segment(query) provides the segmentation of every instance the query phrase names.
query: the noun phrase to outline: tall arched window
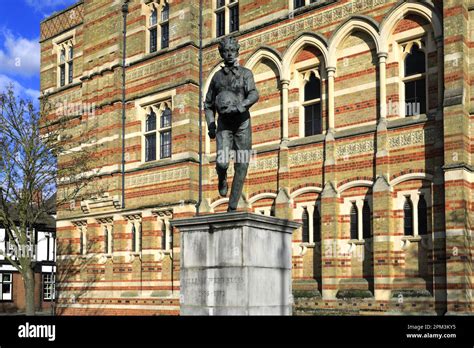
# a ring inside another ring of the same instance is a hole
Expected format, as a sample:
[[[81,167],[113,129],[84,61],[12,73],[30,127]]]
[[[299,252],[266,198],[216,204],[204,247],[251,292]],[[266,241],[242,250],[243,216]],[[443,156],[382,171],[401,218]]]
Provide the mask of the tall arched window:
[[[426,113],[427,96],[426,87],[426,56],[424,51],[419,47],[417,43],[413,43],[408,54],[406,55],[404,64],[405,70],[404,78],[405,98],[405,116],[411,116]]]
[[[302,241],[305,243],[309,243],[309,215],[308,211],[306,207],[304,207],[302,215]]]
[[[146,118],[146,122],[145,145],[145,159],[147,162],[156,160],[156,127],[157,125],[156,114],[153,109],[151,109]]]
[[[428,219],[427,210],[427,204],[424,195],[420,195],[418,205],[418,231],[419,235],[423,235],[427,234]]]
[[[162,113],[161,117],[160,146],[160,158],[167,158],[171,157],[171,123],[172,113],[170,107],[166,106]]]
[[[107,255],[108,254],[110,253],[109,248],[109,232],[107,226],[105,226],[104,229],[104,251]]]
[[[353,202],[352,205],[350,213],[350,238],[353,240],[357,240],[359,239],[358,232],[358,210],[357,206],[355,202]]]
[[[161,239],[161,246],[162,250],[167,250],[167,242],[166,238],[167,236],[166,225],[163,221],[161,231],[162,232]]]
[[[155,52],[159,49],[163,49],[169,46],[169,3],[165,3],[161,5],[157,4],[153,5],[149,18],[148,28],[149,32],[149,52],[151,53]],[[158,45],[160,42],[160,48]]]
[[[363,210],[363,239],[367,239],[372,237],[372,227],[371,214],[371,210],[368,201],[364,201]]]
[[[404,208],[404,235],[407,236],[413,236],[414,232],[413,225],[413,205],[411,200],[409,196],[408,195],[405,199]]]
[[[132,236],[132,251],[135,252],[137,251],[137,241],[136,243],[137,235],[137,231],[135,225],[136,224],[132,224],[132,230],[131,228]]]
[[[313,215],[313,230],[314,238],[313,236],[314,242],[320,242],[321,240],[321,218],[318,205],[315,205]]]
[[[322,133],[322,126],[321,103],[321,82],[320,78],[316,76],[314,72],[311,72],[307,81],[304,88],[304,100],[303,104],[305,113],[305,136],[309,136]]]

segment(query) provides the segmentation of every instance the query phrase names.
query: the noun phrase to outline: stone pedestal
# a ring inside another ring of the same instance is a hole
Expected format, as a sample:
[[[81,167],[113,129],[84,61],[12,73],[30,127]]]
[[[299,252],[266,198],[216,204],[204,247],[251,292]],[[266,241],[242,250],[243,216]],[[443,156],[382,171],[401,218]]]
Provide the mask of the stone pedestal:
[[[248,213],[224,213],[172,221],[172,225],[180,230],[181,236],[181,260],[180,299],[181,315],[292,315],[291,269],[291,254],[292,232],[299,227],[298,223],[266,216]]]

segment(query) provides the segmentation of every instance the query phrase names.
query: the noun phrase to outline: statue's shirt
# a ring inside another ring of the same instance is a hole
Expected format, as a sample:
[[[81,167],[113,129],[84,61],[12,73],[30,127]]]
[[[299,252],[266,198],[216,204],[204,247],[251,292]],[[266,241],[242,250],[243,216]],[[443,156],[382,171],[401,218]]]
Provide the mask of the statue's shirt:
[[[226,91],[234,93],[237,97],[240,103],[236,107],[242,115],[238,118],[243,121],[250,117],[248,110],[257,102],[259,97],[254,80],[252,71],[246,68],[239,66],[234,66],[230,67],[224,66],[212,78],[206,97],[204,105],[205,112],[208,125],[215,121],[216,105],[216,98],[221,92]]]

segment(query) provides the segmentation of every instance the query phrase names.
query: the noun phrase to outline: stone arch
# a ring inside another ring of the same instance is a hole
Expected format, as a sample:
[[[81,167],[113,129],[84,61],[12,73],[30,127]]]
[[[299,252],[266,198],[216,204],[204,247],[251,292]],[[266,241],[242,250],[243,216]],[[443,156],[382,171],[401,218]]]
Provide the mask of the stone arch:
[[[321,53],[324,59],[324,63],[327,64],[328,59],[328,55],[327,42],[324,37],[318,34],[310,33],[303,33],[300,37],[295,40],[289,47],[285,53],[283,57],[283,66],[281,78],[285,80],[289,81],[291,76],[291,65],[296,56],[301,49],[308,45],[316,47]]]
[[[315,193],[319,194],[323,191],[322,190],[320,187],[310,186],[307,187],[299,188],[291,193],[290,198],[293,199],[303,194],[310,193]]]
[[[280,77],[282,76],[282,69],[283,71],[281,59],[282,59],[279,53],[270,47],[261,47],[256,51],[252,54],[245,65],[245,67],[251,70],[260,62],[265,59],[267,59],[273,63],[277,69]]]
[[[395,27],[399,21],[409,14],[417,15],[428,21],[432,26],[435,37],[436,38],[442,37],[443,33],[440,16],[432,4],[417,2],[403,2],[391,11],[386,17],[381,24],[380,45],[381,52],[388,52],[389,38]]]
[[[380,52],[380,40],[379,29],[377,23],[369,17],[361,16],[353,16],[343,23],[339,27],[334,33],[331,38],[329,43],[328,60],[328,67],[336,67],[337,57],[337,49],[344,39],[348,36],[355,31],[360,31],[368,34],[373,40],[375,44],[377,53]]]
[[[351,181],[346,183],[342,185],[338,188],[338,194],[342,194],[345,191],[352,188],[357,187],[369,187],[369,188],[373,187],[374,182],[369,180],[354,180],[356,181]]]
[[[251,205],[258,201],[262,199],[276,199],[277,195],[277,194],[269,192],[263,192],[265,193],[260,193],[250,198],[248,202]]]
[[[397,185],[407,181],[414,180],[422,180],[433,181],[433,175],[421,172],[420,172],[418,173],[410,173],[401,175],[395,178],[390,181],[390,186],[393,187],[397,186]]]

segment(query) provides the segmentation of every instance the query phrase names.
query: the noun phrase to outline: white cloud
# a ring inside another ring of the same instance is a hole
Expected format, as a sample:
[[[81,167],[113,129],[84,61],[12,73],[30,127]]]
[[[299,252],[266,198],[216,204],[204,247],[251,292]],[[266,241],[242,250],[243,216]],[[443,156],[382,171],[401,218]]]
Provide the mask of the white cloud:
[[[39,39],[29,40],[20,36],[17,37],[7,30],[2,30],[0,33],[0,37],[3,36],[4,40],[4,47],[0,47],[0,73],[6,73],[10,75],[31,76],[39,74],[40,68],[40,48]]]
[[[32,100],[36,104],[37,101],[40,95],[40,92],[34,89],[26,88],[17,81],[8,77],[7,75],[0,74],[0,92],[4,92],[11,84],[13,87],[13,89],[16,95],[25,99]]]
[[[26,4],[34,8],[36,11],[41,12],[45,10],[48,10],[55,9],[58,7],[66,7],[72,5],[78,1],[76,0],[25,0]]]

